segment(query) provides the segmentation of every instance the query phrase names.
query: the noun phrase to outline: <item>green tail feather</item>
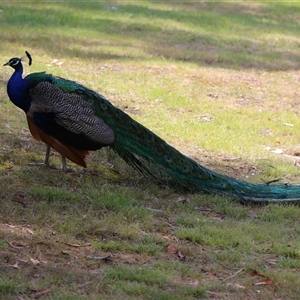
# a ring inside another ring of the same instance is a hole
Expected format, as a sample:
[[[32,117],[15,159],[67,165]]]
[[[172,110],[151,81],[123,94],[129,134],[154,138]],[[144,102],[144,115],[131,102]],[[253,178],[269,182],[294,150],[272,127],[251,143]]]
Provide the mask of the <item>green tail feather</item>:
[[[75,82],[56,77],[43,73],[36,73],[39,77],[38,79],[32,78],[32,82],[40,81],[42,77],[56,85],[66,92],[71,93],[76,93],[91,104],[96,115],[100,117],[115,132],[115,141],[110,147],[122,158],[130,165],[145,176],[149,177],[179,191],[186,191],[192,193],[198,193],[202,192],[225,195],[246,203],[252,202],[261,203],[271,202],[290,203],[300,203],[300,186],[253,184],[231,178],[227,176],[216,173],[202,166],[178,151],[148,129],[134,120],[124,112],[114,106],[102,96],[94,92]]]
[[[114,106],[103,97],[89,90],[88,93],[93,93],[93,96],[88,99],[95,98],[94,105],[95,113],[107,123],[113,130],[116,136],[116,140],[111,148],[130,165],[144,175],[150,177],[179,191],[187,191],[193,193],[203,192],[215,194],[220,194],[238,199],[243,202],[256,202],[260,203],[269,202],[285,202],[300,203],[300,186],[256,184],[253,184],[231,178],[227,176],[216,173],[202,166],[180,152],[168,144],[162,139],[145,127],[134,120],[124,112]]]

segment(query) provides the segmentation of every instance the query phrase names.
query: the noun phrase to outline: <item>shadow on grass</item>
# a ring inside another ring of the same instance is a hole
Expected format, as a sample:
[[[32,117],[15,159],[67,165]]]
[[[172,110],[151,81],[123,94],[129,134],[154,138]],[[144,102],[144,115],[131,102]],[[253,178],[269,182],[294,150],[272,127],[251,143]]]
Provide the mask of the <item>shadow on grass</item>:
[[[293,4],[245,3],[185,3],[173,2],[166,4],[153,3],[121,3],[114,6],[103,3],[89,2],[82,3],[76,2],[56,3],[52,5],[37,3],[33,6],[24,5],[18,10],[12,5],[5,8],[2,13],[4,22],[2,29],[5,43],[22,45],[29,48],[37,48],[53,55],[58,55],[103,61],[111,59],[145,59],[153,57],[163,57],[171,60],[192,62],[201,66],[206,65],[217,67],[238,69],[243,68],[252,68],[266,70],[287,70],[300,68],[297,40],[299,35],[297,16],[300,12],[300,7]],[[30,32],[37,28],[34,35]]]

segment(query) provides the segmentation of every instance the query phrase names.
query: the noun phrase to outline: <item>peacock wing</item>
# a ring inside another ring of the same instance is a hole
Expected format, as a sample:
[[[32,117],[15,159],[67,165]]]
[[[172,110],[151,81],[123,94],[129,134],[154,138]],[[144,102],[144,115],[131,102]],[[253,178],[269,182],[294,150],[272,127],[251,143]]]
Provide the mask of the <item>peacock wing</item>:
[[[64,91],[59,87],[48,81],[43,81],[31,88],[29,94],[31,102],[27,115],[42,132],[54,138],[64,144],[79,150],[96,150],[106,146],[110,145],[114,142],[115,136],[114,131],[99,117],[95,113],[91,103],[78,94]]]

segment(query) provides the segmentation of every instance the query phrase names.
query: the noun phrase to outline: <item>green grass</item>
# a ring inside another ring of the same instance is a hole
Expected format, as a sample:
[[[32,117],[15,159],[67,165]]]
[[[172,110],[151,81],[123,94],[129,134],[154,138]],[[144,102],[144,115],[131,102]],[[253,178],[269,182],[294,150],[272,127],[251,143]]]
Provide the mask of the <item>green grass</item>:
[[[24,114],[8,100],[5,85],[13,69],[2,67],[0,75],[0,298],[7,299],[42,297],[48,299],[298,299],[300,282],[298,271],[300,267],[299,207],[290,205],[243,206],[228,199],[206,195],[175,194],[172,190],[160,188],[140,177],[109,151],[99,150],[89,158],[86,171],[69,162],[70,172],[60,172],[60,156],[54,152],[51,157],[52,169],[31,165],[44,161],[45,146],[34,141],[29,133]],[[293,164],[299,152],[299,21],[300,5],[296,3],[244,2],[135,1],[79,2],[14,1],[0,3],[0,46],[3,63],[27,50],[33,55],[33,66],[25,66],[26,74],[42,70],[80,82],[104,95],[119,107],[181,151],[211,169],[246,181],[259,182],[278,179],[282,182],[298,183],[299,168]],[[282,149],[285,155],[275,154],[271,150]]]

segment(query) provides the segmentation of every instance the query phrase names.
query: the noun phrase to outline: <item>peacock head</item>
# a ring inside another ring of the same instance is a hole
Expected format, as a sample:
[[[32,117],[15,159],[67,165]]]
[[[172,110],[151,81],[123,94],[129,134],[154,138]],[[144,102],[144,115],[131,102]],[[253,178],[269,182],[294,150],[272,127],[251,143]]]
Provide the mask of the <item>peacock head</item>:
[[[3,65],[6,66],[10,66],[16,70],[20,68],[21,66],[22,68],[22,59],[20,58],[13,57],[15,58],[11,58],[8,62]]]
[[[3,65],[6,66],[10,66],[14,69],[17,70],[21,68],[22,68],[22,64],[23,58],[19,58],[15,57],[13,58],[11,58],[8,62]],[[32,58],[30,54],[26,51],[25,50],[26,55],[29,60],[29,66],[30,66],[32,62]]]

